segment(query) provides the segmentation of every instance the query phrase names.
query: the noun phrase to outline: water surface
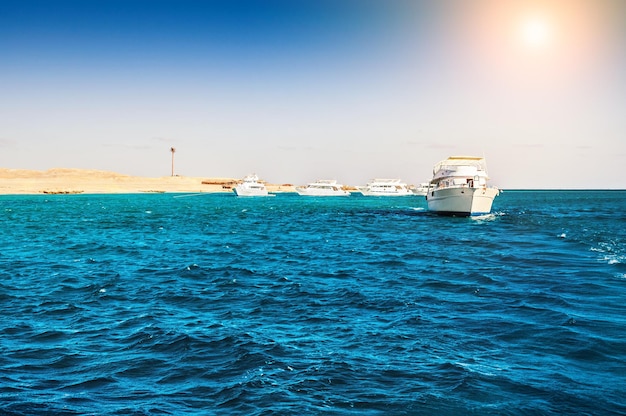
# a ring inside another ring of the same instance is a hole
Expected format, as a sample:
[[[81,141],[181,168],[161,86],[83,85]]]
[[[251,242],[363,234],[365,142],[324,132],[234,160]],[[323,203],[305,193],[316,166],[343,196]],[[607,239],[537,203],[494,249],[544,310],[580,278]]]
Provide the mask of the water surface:
[[[223,194],[188,196],[173,194],[0,196],[2,250],[0,254],[0,413],[11,415],[303,414],[626,414],[624,387],[626,380],[626,191],[506,191],[495,200],[493,214],[476,218],[439,217],[428,214],[422,197],[390,198],[309,198],[285,193],[274,198],[240,198]]]

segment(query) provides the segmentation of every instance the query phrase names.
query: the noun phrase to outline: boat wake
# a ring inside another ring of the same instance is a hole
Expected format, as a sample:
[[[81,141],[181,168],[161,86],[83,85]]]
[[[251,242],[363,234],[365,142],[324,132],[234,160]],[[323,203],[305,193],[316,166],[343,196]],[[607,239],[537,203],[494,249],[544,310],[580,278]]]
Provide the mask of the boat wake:
[[[505,213],[503,212],[495,212],[487,214],[473,216],[469,217],[473,220],[479,222],[492,221],[496,220],[500,217],[505,215]]]

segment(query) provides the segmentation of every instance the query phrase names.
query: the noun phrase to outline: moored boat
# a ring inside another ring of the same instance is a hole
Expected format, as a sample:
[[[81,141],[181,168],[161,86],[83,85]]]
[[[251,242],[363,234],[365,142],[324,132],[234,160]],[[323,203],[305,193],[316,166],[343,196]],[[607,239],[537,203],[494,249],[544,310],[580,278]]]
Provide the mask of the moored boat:
[[[375,179],[363,186],[357,186],[357,190],[365,196],[410,196],[415,194],[409,189],[407,184],[398,179]]]
[[[466,216],[486,214],[490,213],[494,198],[500,193],[498,189],[487,185],[488,178],[485,159],[481,157],[465,156],[453,156],[441,161],[434,166],[432,179],[426,197],[429,211],[444,215],[453,215]]]
[[[427,182],[425,183],[421,183],[417,186],[411,188],[412,192],[416,195],[420,196],[424,196],[427,194],[429,187],[429,183]]]
[[[234,188],[233,187],[233,192],[238,196],[244,197],[265,196],[273,196],[273,194],[269,194],[266,187],[264,183],[260,182],[258,177],[255,173],[247,176]]]
[[[305,196],[349,196],[352,194],[348,191],[344,189],[342,184],[338,184],[336,180],[319,180],[315,182],[310,183],[305,186],[295,187],[296,192],[300,195]]]

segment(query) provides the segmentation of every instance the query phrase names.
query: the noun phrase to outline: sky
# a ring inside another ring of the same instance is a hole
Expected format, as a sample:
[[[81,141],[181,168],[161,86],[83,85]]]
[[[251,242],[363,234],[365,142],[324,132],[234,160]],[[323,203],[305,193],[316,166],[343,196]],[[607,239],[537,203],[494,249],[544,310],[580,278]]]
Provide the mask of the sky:
[[[504,189],[626,189],[626,137],[626,0],[262,0],[72,0],[0,0],[0,168],[45,170],[60,167],[104,170],[147,177],[170,176],[173,146],[175,175],[240,178],[252,172],[270,183],[304,184],[319,179],[335,179],[346,185],[361,185],[373,178],[400,178],[411,184],[430,181],[434,164],[452,155],[485,156],[492,184]]]

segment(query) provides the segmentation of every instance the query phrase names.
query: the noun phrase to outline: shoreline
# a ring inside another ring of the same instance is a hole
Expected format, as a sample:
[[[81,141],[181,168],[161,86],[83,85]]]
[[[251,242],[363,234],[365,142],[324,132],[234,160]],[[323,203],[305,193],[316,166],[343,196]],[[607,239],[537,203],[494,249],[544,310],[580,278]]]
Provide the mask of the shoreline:
[[[34,170],[0,168],[0,195],[39,195],[62,194],[105,194],[160,193],[233,193],[232,188],[241,180],[234,178],[189,177],[181,176],[149,177],[140,177],[99,170],[64,168],[55,168],[44,171]],[[296,192],[293,185],[266,184],[269,191],[274,193],[285,192]]]
[[[232,189],[242,180],[241,178],[168,176],[158,177],[141,177],[100,170],[71,168],[55,168],[47,170],[36,170],[0,168],[0,195],[103,194],[181,193],[233,193]],[[508,192],[537,191],[547,192],[556,191],[624,191],[624,188],[597,188],[593,189],[571,188],[527,188],[523,189],[511,188],[501,190]],[[266,183],[267,190],[272,193],[296,193],[294,184],[274,184]],[[350,186],[344,187],[351,192],[357,192],[356,187]]]

